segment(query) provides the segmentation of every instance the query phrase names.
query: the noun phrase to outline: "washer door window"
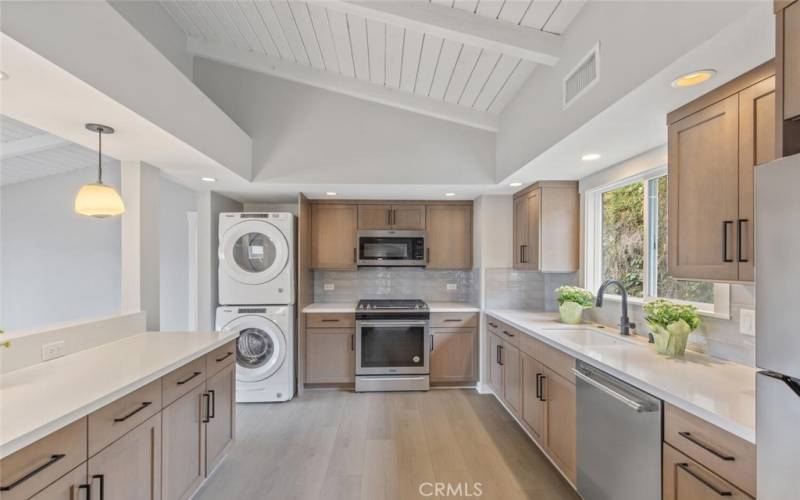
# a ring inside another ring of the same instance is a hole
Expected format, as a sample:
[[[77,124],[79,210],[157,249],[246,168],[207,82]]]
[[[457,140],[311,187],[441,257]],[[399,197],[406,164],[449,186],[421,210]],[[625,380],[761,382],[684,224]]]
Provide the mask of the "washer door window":
[[[241,317],[225,326],[225,330],[238,331],[240,335],[237,341],[237,380],[244,382],[254,382],[266,379],[274,374],[284,363],[287,350],[286,342],[283,334],[276,324],[262,316],[249,315]]]
[[[241,283],[254,285],[269,282],[279,275],[287,266],[289,258],[289,252],[288,243],[284,235],[273,225],[267,222],[258,220],[249,220],[238,223],[223,234],[221,258],[228,275]]]

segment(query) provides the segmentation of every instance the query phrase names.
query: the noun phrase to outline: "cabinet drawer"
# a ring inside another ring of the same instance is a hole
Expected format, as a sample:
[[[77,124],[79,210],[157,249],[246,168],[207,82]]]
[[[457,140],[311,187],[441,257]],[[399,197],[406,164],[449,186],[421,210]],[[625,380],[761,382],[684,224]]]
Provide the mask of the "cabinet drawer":
[[[93,456],[101,450],[161,410],[161,378],[111,403],[89,415],[88,420],[88,439],[89,457]]]
[[[754,497],[756,493],[756,451],[754,445],[680,409],[669,404],[665,406],[664,427],[664,440],[674,447]]]
[[[575,377],[572,371],[575,366],[575,359],[572,357],[528,335],[522,335],[520,342],[520,350],[537,360],[558,374],[574,384],[575,382]]]
[[[515,329],[510,327],[503,323],[499,323],[499,327],[497,329],[497,335],[504,340],[504,342],[518,348],[520,344],[520,339],[525,335]]]
[[[432,313],[430,317],[430,327],[445,327],[449,328],[470,327],[477,327],[478,323],[478,315],[475,313]]]
[[[71,471],[29,499],[32,500],[78,500],[87,494],[85,498],[89,499],[87,492],[79,494],[79,487],[83,485],[85,490],[87,483],[87,468],[85,463]],[[3,499],[7,497],[4,494]]]
[[[181,396],[192,390],[196,386],[204,382],[206,378],[206,361],[205,357],[201,357],[185,365],[162,377],[162,406],[166,406],[178,399]]]
[[[315,313],[313,314],[307,314],[306,321],[306,328],[351,328],[355,326],[355,315],[350,313]]]
[[[2,494],[2,500],[27,499],[82,463],[87,460],[87,419],[83,418],[0,460],[0,484],[5,490]]]
[[[492,316],[487,316],[486,323],[486,327],[489,332],[496,335],[500,335],[499,328],[503,324]]]
[[[665,444],[663,448],[663,465],[662,496],[663,500],[675,500],[728,498],[734,500],[751,500],[749,496],[686,455]]]
[[[206,355],[206,364],[207,378],[213,375],[234,362],[236,358],[236,341],[232,341],[227,344],[220,347],[211,352]]]

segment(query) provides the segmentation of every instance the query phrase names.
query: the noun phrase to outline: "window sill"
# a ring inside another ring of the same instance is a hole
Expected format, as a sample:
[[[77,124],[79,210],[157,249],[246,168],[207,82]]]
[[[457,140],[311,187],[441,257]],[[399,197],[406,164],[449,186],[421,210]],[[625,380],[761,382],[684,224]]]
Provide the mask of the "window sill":
[[[719,313],[706,309],[702,309],[698,304],[675,300],[673,301],[677,303],[687,303],[695,306],[698,310],[698,314],[701,316],[724,320],[732,320],[731,314]],[[628,297],[628,303],[641,307],[648,302],[650,302],[655,299],[646,299],[638,297]],[[604,301],[621,302],[621,295],[604,295]]]

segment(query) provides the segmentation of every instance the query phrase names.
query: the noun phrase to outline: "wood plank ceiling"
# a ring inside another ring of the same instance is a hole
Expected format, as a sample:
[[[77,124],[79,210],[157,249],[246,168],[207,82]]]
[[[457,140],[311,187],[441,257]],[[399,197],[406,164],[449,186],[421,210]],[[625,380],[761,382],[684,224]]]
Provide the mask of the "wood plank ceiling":
[[[494,115],[499,114],[534,70],[536,63],[507,54],[466,44],[430,33],[416,31],[326,6],[324,2],[240,0],[234,1],[169,1],[160,2],[188,37],[282,60],[349,78]],[[431,0],[502,23],[510,23],[548,33],[562,34],[586,0]]]

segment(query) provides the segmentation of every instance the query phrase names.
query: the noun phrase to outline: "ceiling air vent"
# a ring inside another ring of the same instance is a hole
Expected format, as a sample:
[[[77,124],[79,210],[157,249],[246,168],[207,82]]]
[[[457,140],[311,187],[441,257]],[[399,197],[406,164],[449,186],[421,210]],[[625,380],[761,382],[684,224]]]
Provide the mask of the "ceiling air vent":
[[[589,90],[599,80],[599,42],[592,49],[570,73],[564,78],[563,85],[563,93],[564,99],[563,104],[564,110],[568,107],[575,101]]]

